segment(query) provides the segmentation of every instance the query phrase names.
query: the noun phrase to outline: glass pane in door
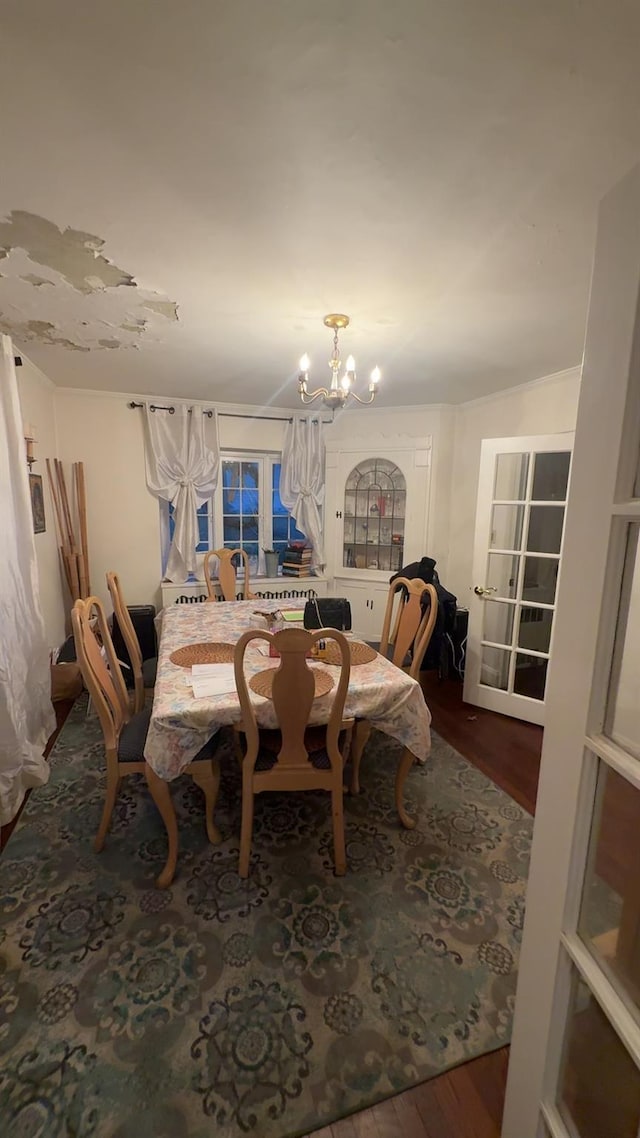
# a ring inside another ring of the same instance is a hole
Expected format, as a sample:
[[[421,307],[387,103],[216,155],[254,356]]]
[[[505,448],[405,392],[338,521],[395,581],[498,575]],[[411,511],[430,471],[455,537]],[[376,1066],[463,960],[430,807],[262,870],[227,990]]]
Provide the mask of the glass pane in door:
[[[556,554],[560,552],[564,519],[564,507],[558,506],[531,506],[530,512],[526,546],[526,550],[531,552]]]
[[[513,635],[513,628],[515,609],[514,605],[492,600],[487,600],[484,605],[483,634],[483,640],[499,644],[511,646]]]
[[[596,802],[579,923],[579,933],[589,949],[601,964],[636,1016],[640,1019],[640,835],[640,790],[607,765],[601,762],[598,777]]]
[[[506,501],[523,501],[525,497],[529,464],[529,453],[503,453],[496,455],[494,489],[494,499]]]
[[[515,693],[533,699],[541,701],[544,699],[548,663],[548,659],[517,652],[513,689]]]
[[[493,506],[492,513],[490,548],[509,550],[519,550],[521,546],[523,521],[524,517],[524,506],[498,504]]]
[[[559,566],[559,560],[555,558],[546,558],[531,556],[525,557],[524,577],[522,599],[528,601],[536,601],[546,604],[554,604]]]
[[[523,606],[520,611],[518,638],[518,646],[538,652],[548,652],[550,647],[550,640],[553,617],[553,610],[538,608],[531,606]]]
[[[631,524],[628,531],[624,578],[616,638],[615,662],[612,673],[606,731],[618,744],[640,758],[640,560],[638,556],[638,538],[640,526]]]
[[[602,1010],[587,988],[574,971],[571,1004],[568,1019],[558,1097],[559,1110],[571,1134],[583,1138],[637,1138],[640,1121],[640,1073]]]
[[[535,455],[533,482],[531,498],[538,501],[566,501],[567,495],[571,452],[543,452]]]
[[[506,691],[508,687],[509,665],[511,653],[505,649],[486,646],[482,646],[481,670],[480,681],[483,685]]]
[[[486,585],[496,590],[495,598],[515,598],[518,582],[518,571],[520,558],[514,555],[497,553],[488,554]]]

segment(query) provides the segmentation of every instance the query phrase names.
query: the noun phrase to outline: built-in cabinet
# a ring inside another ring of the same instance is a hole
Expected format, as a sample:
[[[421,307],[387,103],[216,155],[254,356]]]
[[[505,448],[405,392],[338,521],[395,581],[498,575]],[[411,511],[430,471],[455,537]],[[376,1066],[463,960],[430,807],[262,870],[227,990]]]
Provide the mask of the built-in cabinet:
[[[365,438],[327,442],[326,453],[325,535],[326,574],[330,582],[332,595],[346,596],[351,603],[353,630],[370,640],[379,640],[387,597],[390,577],[408,563],[427,554],[431,453],[431,438],[413,438],[409,436],[388,436],[373,432]]]
[[[335,578],[332,595],[348,597],[351,605],[352,619],[352,629],[355,634],[371,641],[379,641],[388,593],[388,583],[383,584],[346,578]]]

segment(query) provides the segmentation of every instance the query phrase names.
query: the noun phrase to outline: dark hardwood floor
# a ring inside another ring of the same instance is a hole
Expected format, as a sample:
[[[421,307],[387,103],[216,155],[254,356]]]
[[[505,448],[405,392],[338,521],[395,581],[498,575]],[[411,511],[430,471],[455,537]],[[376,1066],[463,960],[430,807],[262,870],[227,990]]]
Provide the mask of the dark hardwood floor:
[[[315,1132],[314,1138],[499,1138],[509,1051],[506,1047],[481,1057],[364,1111]],[[462,700],[462,684],[452,681],[440,681],[431,673],[423,673],[422,688],[432,713],[434,730],[503,789],[531,814],[535,808],[542,732],[540,728],[465,704]],[[57,727],[48,744],[45,754],[49,753],[72,704],[56,703]],[[0,835],[0,849],[4,847],[17,819],[3,828]]]
[[[315,1132],[314,1138],[499,1138],[505,1091],[509,1048],[505,1047],[490,1054],[482,1056],[371,1108]],[[440,681],[431,673],[423,673],[422,684],[426,699],[432,713],[434,730],[503,789],[531,814],[535,809],[542,736],[542,728],[462,703],[462,684],[452,681]]]
[[[489,711],[462,702],[462,684],[453,680],[439,681],[434,672],[422,673],[421,681],[426,700],[432,714],[433,729],[531,814],[535,811],[543,731],[541,727]]]

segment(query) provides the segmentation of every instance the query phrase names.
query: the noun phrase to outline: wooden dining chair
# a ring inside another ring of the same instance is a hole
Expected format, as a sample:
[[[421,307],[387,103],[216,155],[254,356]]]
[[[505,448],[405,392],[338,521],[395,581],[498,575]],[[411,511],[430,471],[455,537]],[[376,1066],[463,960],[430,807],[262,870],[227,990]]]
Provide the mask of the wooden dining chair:
[[[130,660],[134,685],[133,694],[131,698],[131,708],[134,713],[142,712],[145,702],[145,690],[154,690],[157,668],[157,656],[143,661],[139,641],[131,617],[125,602],[118,574],[109,570],[105,575],[114,611]]]
[[[204,573],[208,596],[207,601],[216,601],[215,580],[217,580],[225,601],[236,601],[237,576],[236,569],[232,560],[237,554],[242,558],[244,566],[244,584],[243,591],[244,599],[254,599],[255,595],[250,590],[250,572],[248,555],[244,549],[230,549],[224,548],[210,551],[204,557]],[[218,558],[218,567],[217,578],[212,577],[210,563],[212,558]]]
[[[300,629],[285,629],[275,633],[252,629],[241,636],[236,645],[234,657],[235,677],[243,720],[236,729],[245,742],[242,760],[242,814],[239,871],[240,878],[248,878],[253,825],[254,795],[268,790],[287,791],[325,789],[331,793],[333,828],[335,873],[342,876],[346,870],[346,860],[343,813],[343,771],[345,758],[351,739],[353,720],[343,718],[350,673],[350,655],[348,643],[342,634],[330,628],[310,632]],[[273,674],[272,697],[279,730],[266,730],[258,727],[255,712],[244,671],[244,660],[247,647],[255,638],[268,641],[280,656],[280,664]],[[315,694],[314,668],[310,667],[306,657],[315,643],[332,638],[338,643],[341,657],[340,674],[333,696],[330,715],[326,726],[308,726]]]
[[[437,592],[434,586],[416,578],[412,579],[399,577],[390,584],[380,642],[376,647],[380,653],[417,680],[419,676],[422,660],[430,642],[437,618],[438,608]],[[355,725],[352,750],[351,793],[359,793],[359,772],[362,755],[371,731],[371,724],[366,720],[358,720]],[[403,803],[398,803],[399,812],[402,818],[404,811]]]
[[[103,848],[122,778],[132,774],[145,774],[153,797],[167,826],[170,847],[168,861],[157,880],[158,887],[168,887],[174,875],[177,859],[177,823],[167,818],[166,801],[169,786],[150,770],[144,760],[144,749],[151,716],[151,708],[132,714],[127,690],[116,655],[103,606],[97,597],[75,601],[71,616],[77,658],[85,683],[101,724],[105,744],[107,782],[105,803],[94,847],[97,853]],[[212,844],[221,841],[213,817],[220,777],[218,761],[215,757],[218,741],[217,734],[206,744],[185,769],[204,792],[207,833]]]
[[[437,618],[438,600],[435,587],[417,578],[411,579],[399,577],[390,584],[378,651],[396,665],[405,669],[414,679],[418,679],[422,660],[431,638]]]

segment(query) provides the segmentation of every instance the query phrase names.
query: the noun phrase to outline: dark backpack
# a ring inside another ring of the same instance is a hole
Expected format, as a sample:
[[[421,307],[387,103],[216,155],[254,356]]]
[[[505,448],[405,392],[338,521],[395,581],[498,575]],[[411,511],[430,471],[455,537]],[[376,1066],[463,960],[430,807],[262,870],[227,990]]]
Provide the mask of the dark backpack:
[[[438,613],[435,628],[421,665],[421,670],[437,669],[441,675],[447,675],[449,671],[448,660],[448,651],[449,639],[454,636],[456,624],[457,598],[441,585],[436,568],[436,560],[425,556],[420,561],[414,562],[404,567],[389,580],[391,584],[399,577],[410,579],[420,579],[435,587],[438,598]]]

